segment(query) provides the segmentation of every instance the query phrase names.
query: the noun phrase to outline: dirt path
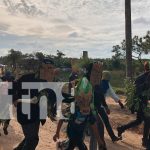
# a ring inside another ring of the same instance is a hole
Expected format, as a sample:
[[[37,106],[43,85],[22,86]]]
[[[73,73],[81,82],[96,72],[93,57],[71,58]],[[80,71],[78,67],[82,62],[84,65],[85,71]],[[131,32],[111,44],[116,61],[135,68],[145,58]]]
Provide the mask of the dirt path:
[[[137,131],[141,132],[141,127],[133,130],[127,131],[123,136],[124,141],[120,141],[117,143],[113,144],[107,134],[105,135],[107,144],[108,150],[142,150],[141,141],[142,136],[140,134],[136,134]],[[8,136],[2,135],[0,138],[0,150],[12,150],[14,146],[20,142],[23,138],[23,137],[20,125],[18,124],[16,120],[12,120],[9,129],[9,134]],[[53,150],[57,149],[55,148],[56,144],[53,142],[52,137],[54,135],[56,128],[56,124],[51,122],[50,120],[47,120],[47,122],[44,126],[40,128],[40,140],[37,150]],[[130,112],[126,110],[124,110],[122,111],[119,106],[110,100],[108,100],[109,102],[110,107],[111,111],[110,119],[114,129],[120,124],[126,123],[130,120],[131,120],[135,117],[134,115],[130,116],[129,117]],[[2,134],[1,128],[0,131]],[[88,143],[88,142],[89,141],[85,142]]]

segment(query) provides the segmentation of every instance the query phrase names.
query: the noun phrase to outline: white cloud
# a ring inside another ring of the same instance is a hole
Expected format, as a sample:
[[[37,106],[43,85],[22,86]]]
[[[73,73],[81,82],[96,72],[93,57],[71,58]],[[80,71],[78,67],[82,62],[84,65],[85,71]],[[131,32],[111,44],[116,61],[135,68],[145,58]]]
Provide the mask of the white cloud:
[[[0,29],[2,41],[0,41],[0,49],[11,48],[17,49],[21,49],[27,52],[27,51],[43,49],[47,50],[47,53],[54,53],[57,49],[64,50],[67,55],[70,56],[80,57],[79,55],[82,50],[89,50],[90,55],[93,57],[101,56],[102,57],[111,57],[111,49],[113,45],[118,44],[124,39],[124,0],[79,0],[81,1],[73,0],[7,0],[2,0],[0,3],[1,12],[0,15]],[[149,8],[150,4],[149,0],[132,0],[132,8],[133,30],[133,35],[135,34],[142,35],[146,33],[146,31],[150,29],[149,23],[150,19],[149,16],[150,12]]]

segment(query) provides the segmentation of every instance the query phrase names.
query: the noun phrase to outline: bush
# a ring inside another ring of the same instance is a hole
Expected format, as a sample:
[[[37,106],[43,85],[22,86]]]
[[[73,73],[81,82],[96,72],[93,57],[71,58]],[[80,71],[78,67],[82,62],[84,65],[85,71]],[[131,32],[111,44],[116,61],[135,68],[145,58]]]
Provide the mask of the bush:
[[[125,95],[125,89],[121,88],[115,88],[115,93],[119,95]]]
[[[136,95],[135,92],[136,92],[136,88],[134,83],[135,82],[129,79],[126,79],[125,82],[125,87],[127,99],[126,100],[126,105],[131,111],[131,109],[135,109],[132,111],[137,111],[139,108],[139,104],[140,100],[139,99]],[[134,105],[134,108],[133,107]]]

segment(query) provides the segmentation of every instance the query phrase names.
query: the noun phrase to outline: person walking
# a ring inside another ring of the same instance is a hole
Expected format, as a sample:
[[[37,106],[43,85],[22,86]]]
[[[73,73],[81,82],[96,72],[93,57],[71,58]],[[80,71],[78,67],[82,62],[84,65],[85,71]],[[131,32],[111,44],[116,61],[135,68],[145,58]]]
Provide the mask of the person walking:
[[[144,121],[144,130],[143,134],[142,145],[145,147],[147,147],[147,142],[149,145],[149,139],[148,141],[149,135],[149,119],[145,116],[145,112],[144,111],[146,107],[147,109],[149,98],[150,98],[143,94],[143,92],[149,90],[150,88],[150,73],[149,64],[150,63],[146,62],[144,64],[144,73],[143,73],[136,78],[135,83],[136,90],[135,95],[139,100],[138,102],[139,104],[139,109],[138,107],[136,111],[134,107],[135,105],[134,103],[131,111],[133,112],[131,113],[137,112],[136,115],[136,119],[124,125],[117,127],[118,135],[120,137],[121,137],[123,133],[127,130],[131,128],[133,128],[139,125]]]
[[[14,83],[13,88],[14,92],[13,97],[13,102],[17,109],[17,119],[20,124],[21,125],[24,136],[24,137],[23,141],[13,150],[35,150],[38,144],[39,140],[39,132],[40,122],[43,126],[44,125],[46,121],[46,117],[45,115],[45,119],[41,119],[40,116],[40,107],[38,102],[36,103],[30,103],[30,118],[28,118],[28,115],[24,114],[22,110],[22,106],[23,104],[26,105],[26,102],[22,101],[18,101],[18,99],[22,99],[22,95],[26,94],[24,93],[22,93],[21,87],[24,82],[30,82],[32,83],[52,81],[54,77],[55,66],[54,65],[53,61],[49,59],[43,59],[41,63],[40,64],[39,69],[37,72],[29,74],[24,75],[21,77]],[[39,93],[38,89],[34,89],[30,91],[31,96],[31,100],[38,97]]]

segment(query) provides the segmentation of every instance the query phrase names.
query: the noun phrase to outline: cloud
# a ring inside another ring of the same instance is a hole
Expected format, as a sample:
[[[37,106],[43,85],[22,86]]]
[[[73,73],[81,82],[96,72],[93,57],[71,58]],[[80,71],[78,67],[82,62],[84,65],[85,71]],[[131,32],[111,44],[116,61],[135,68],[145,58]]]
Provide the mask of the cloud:
[[[79,36],[77,32],[73,32],[69,34],[68,37],[75,38]]]
[[[150,24],[150,18],[147,19],[143,17],[138,17],[140,18],[137,18],[133,20],[133,23],[138,24],[147,24],[145,25]]]
[[[1,23],[0,21],[0,31],[7,31],[10,26],[7,24]]]
[[[3,0],[3,4],[6,6],[8,11],[13,14],[22,13],[28,16],[31,16],[44,15],[44,14],[41,10],[36,7],[36,5],[27,3],[25,0],[20,0],[19,2],[15,3],[13,1],[9,0]]]
[[[124,4],[124,0],[92,0],[82,0],[78,1],[74,0],[57,0],[53,1],[49,0],[44,1],[42,0],[2,0],[0,3],[1,12],[0,15],[0,38],[2,39],[0,42],[0,49],[4,49],[15,48],[27,52],[39,50],[44,50],[48,53],[55,53],[57,49],[63,50],[66,55],[80,57],[81,50],[88,50],[91,56],[94,57],[100,56],[105,57],[109,57],[112,55],[111,50],[112,46],[120,43],[125,37],[125,29]],[[144,35],[149,28],[150,21],[149,17],[150,11],[149,9],[150,5],[150,0],[132,0],[132,8],[133,30],[133,34],[140,35]]]

